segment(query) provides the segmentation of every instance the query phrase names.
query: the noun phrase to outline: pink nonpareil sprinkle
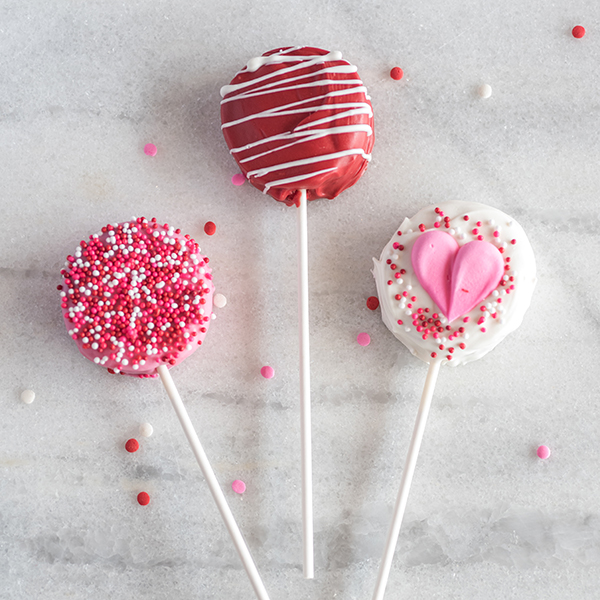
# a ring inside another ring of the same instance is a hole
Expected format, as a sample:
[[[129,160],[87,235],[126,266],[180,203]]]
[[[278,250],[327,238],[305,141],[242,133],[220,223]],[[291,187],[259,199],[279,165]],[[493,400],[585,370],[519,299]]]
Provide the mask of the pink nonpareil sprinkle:
[[[155,156],[157,153],[157,148],[154,144],[150,143],[149,143],[144,146],[144,153],[149,156]]]
[[[261,368],[260,372],[262,376],[266,379],[270,379],[274,377],[274,369],[270,366],[266,365]]]
[[[537,450],[537,455],[540,459],[544,460],[548,458],[550,456],[551,452],[549,448],[545,445],[540,445]]]
[[[245,493],[246,489],[246,485],[243,481],[238,479],[239,480],[234,480],[231,485],[233,491],[239,494]]]
[[[357,342],[362,346],[368,346],[370,343],[371,339],[369,335],[369,334],[363,332],[358,334],[357,338]]]
[[[246,180],[245,176],[240,173],[234,174],[231,180],[234,186],[240,186],[244,184]]]

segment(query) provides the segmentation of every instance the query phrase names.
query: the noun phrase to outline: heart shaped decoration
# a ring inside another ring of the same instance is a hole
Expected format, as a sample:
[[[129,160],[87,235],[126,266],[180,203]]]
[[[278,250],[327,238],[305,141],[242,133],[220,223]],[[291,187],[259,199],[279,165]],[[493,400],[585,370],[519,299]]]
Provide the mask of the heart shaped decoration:
[[[411,254],[412,265],[419,282],[435,303],[450,322],[471,310],[497,287],[504,272],[503,259],[498,249],[488,242],[476,240],[460,246],[450,234],[440,231],[427,231],[414,242]]]

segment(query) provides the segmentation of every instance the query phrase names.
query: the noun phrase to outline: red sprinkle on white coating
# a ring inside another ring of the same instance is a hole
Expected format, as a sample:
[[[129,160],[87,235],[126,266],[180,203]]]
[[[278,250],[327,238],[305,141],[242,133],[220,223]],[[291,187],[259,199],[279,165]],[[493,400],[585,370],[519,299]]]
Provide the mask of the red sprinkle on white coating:
[[[111,372],[143,377],[156,376],[156,368],[162,364],[172,367],[191,354],[203,341],[210,321],[214,288],[207,258],[200,254],[200,249],[194,239],[167,225],[159,225],[155,219],[136,218],[129,222],[107,226],[81,243],[67,259],[66,268],[61,271],[64,283],[60,286],[63,316],[70,336],[74,339],[83,355]]]

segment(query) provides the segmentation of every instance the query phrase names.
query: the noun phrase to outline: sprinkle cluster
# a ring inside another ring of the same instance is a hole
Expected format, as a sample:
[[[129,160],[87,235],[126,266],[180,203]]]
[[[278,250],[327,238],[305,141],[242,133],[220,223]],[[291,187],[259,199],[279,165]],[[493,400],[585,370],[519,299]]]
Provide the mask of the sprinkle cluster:
[[[61,271],[65,285],[60,285],[63,315],[69,332],[83,354],[95,363],[106,367],[111,372],[142,376],[155,376],[156,367],[162,363],[172,367],[190,354],[201,344],[210,321],[213,287],[207,258],[201,255],[199,246],[191,237],[165,224],[160,226],[155,219],[138,218],[129,222],[103,227],[101,232],[90,236],[88,241],[82,241],[73,254],[67,257],[66,268]]]
[[[464,244],[474,240],[487,241],[496,245],[504,260],[504,274],[495,290],[483,301],[479,307],[449,324],[447,319],[431,301],[428,295],[424,298],[420,298],[416,295],[410,282],[403,281],[408,270],[402,268],[403,260],[411,266],[410,253],[401,242],[403,234],[413,233],[412,229],[406,232],[396,231],[399,241],[393,242],[393,254],[385,261],[391,278],[387,280],[387,286],[400,286],[400,290],[393,296],[398,308],[405,312],[406,317],[397,321],[398,326],[404,326],[406,333],[415,332],[425,341],[430,340],[432,348],[431,357],[435,359],[439,356],[451,361],[455,352],[467,350],[471,334],[475,331],[485,334],[490,324],[496,321],[501,324],[504,311],[503,299],[515,289],[515,273],[511,271],[511,258],[508,250],[518,242],[515,238],[505,242],[499,225],[492,220],[472,222],[469,214],[462,215],[463,227],[452,227],[450,218],[438,207],[432,213],[432,222],[418,224],[418,230],[422,233],[433,228],[445,230]],[[477,315],[473,316],[475,310]]]

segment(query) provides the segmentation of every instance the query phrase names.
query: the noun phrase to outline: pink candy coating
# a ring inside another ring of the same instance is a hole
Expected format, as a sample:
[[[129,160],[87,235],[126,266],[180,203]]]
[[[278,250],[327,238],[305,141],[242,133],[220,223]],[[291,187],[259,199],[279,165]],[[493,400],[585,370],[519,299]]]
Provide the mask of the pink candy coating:
[[[537,455],[540,459],[544,460],[548,458],[550,456],[551,452],[549,448],[545,445],[540,445],[537,450]]]
[[[270,366],[263,366],[260,371],[262,376],[267,379],[270,379],[274,377],[274,369]]]
[[[231,486],[233,491],[239,494],[245,493],[246,489],[246,484],[241,480],[236,480],[232,482]]]
[[[358,344],[362,346],[366,346],[370,344],[371,339],[369,334],[364,332],[358,334],[357,339]]]

